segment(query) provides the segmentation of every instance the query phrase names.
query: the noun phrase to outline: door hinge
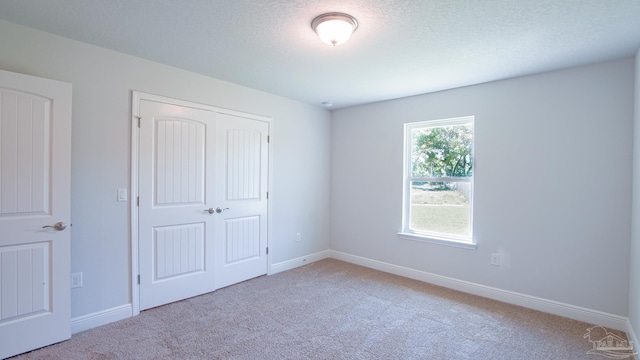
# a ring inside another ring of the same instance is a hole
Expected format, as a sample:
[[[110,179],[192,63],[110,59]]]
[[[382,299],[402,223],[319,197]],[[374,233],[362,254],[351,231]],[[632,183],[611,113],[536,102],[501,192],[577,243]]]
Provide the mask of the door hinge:
[[[268,201],[269,197],[269,192],[266,192],[266,198]]]
[[[267,143],[270,143],[270,136],[267,136]]]
[[[139,195],[136,200],[136,206],[139,206],[140,201],[139,200]]]
[[[138,273],[137,278],[137,284],[140,284],[140,276]]]
[[[137,120],[137,127],[140,128],[141,126],[141,118],[140,116],[136,116]]]
[[[268,256],[269,252],[269,247],[266,247],[266,253]]]

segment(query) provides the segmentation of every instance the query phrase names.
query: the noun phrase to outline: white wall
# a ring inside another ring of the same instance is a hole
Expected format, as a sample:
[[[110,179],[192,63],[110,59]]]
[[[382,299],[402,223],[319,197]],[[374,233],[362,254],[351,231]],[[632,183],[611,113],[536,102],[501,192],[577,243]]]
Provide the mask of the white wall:
[[[64,81],[73,84],[72,196],[71,271],[84,273],[84,287],[72,290],[72,318],[93,313],[130,303],[130,269],[129,204],[116,202],[116,189],[130,187],[130,141],[131,91],[135,90],[272,117],[273,160],[272,177],[272,237],[270,242],[272,264],[328,249],[329,243],[330,127],[330,114],[325,110],[273,95],[77,42],[6,22],[0,20],[0,69]],[[295,242],[296,232],[303,233],[303,241]]]
[[[358,256],[418,270],[622,316],[627,316],[631,216],[630,211],[634,63],[630,58],[617,61],[530,76],[334,111],[331,123],[332,208],[331,221],[331,249]],[[396,234],[401,228],[403,124],[407,122],[457,117],[475,114],[475,170],[474,237],[479,246],[472,250],[400,239]],[[510,266],[490,266],[490,254],[499,251],[510,258]]]
[[[628,316],[636,336],[640,330],[640,50],[636,53],[635,74],[635,107],[633,137],[633,172],[632,215],[630,265],[629,304]]]

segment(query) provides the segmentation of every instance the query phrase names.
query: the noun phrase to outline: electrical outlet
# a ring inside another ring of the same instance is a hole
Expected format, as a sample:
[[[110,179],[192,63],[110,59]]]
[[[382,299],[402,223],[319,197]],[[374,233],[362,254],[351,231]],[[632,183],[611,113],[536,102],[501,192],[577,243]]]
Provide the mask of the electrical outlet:
[[[496,253],[492,254],[491,255],[491,264],[497,266],[501,265],[500,264],[500,254]]]
[[[296,235],[296,241],[299,242],[301,241],[301,235],[302,234],[298,233]]]
[[[72,273],[71,276],[71,288],[78,288],[83,286],[83,276],[82,272],[78,272],[80,273]]]

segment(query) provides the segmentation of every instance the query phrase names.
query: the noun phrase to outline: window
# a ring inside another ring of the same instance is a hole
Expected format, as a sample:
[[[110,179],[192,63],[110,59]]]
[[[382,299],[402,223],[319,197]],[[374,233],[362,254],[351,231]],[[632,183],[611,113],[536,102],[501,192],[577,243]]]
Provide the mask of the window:
[[[402,235],[415,239],[461,245],[473,245],[472,228],[473,190],[473,128],[474,118],[472,116],[459,118],[405,124],[405,141],[403,223]]]

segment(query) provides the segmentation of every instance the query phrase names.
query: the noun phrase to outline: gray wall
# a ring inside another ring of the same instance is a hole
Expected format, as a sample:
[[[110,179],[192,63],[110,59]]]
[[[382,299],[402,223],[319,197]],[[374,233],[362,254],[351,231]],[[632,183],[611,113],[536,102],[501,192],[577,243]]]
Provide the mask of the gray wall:
[[[269,94],[59,37],[6,22],[0,20],[0,69],[69,82],[73,85],[72,196],[71,271],[84,273],[84,287],[72,290],[72,318],[130,303],[130,212],[128,203],[116,202],[116,188],[130,188],[130,143],[131,91],[135,90],[272,117],[273,160],[272,177],[272,218],[271,259],[273,264],[329,249],[329,220],[330,162],[330,113],[323,109]],[[296,232],[304,234],[302,242],[295,242]]]
[[[635,80],[635,107],[633,137],[633,181],[632,204],[632,221],[631,238],[630,265],[629,304],[628,317],[637,337],[637,332],[640,331],[640,49],[636,55]]]
[[[422,271],[623,316],[627,316],[628,304],[632,149],[634,60],[625,59],[611,62],[524,77],[333,111],[331,123],[332,210],[331,219],[331,249],[350,254]],[[403,123],[475,115],[475,164],[474,237],[479,246],[473,250],[401,239],[396,235],[401,228]],[[501,252],[510,263],[500,267],[490,265],[490,253]]]

